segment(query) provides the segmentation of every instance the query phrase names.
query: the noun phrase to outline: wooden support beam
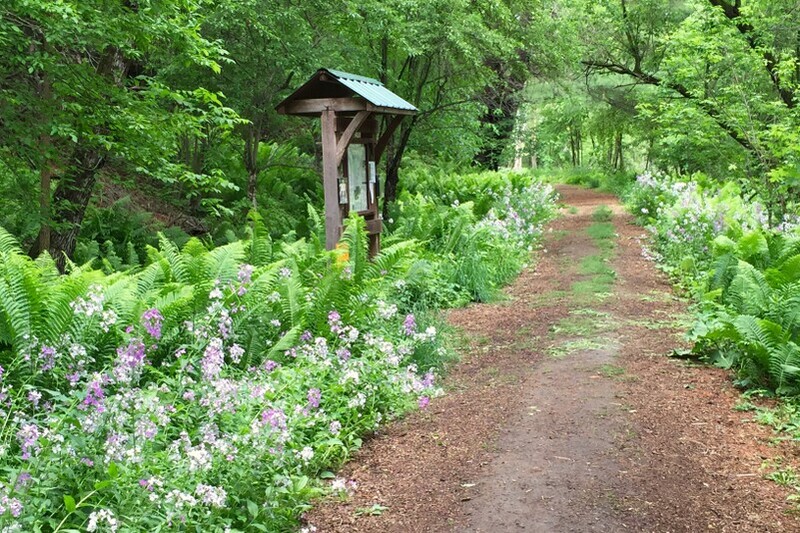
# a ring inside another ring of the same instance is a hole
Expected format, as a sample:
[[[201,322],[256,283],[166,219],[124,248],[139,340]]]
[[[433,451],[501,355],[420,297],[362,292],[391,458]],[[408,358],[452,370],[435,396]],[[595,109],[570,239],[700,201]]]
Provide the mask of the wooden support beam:
[[[336,153],[336,163],[337,167],[341,162],[353,136],[359,129],[365,121],[369,118],[372,113],[369,111],[360,111],[354,117],[341,136],[337,144]]]
[[[320,114],[329,108],[338,112],[349,112],[366,110],[368,105],[367,101],[363,99],[349,98],[318,98],[314,99],[307,99],[290,102],[285,105],[278,108],[279,114]]]
[[[338,164],[336,158],[337,151],[336,130],[336,112],[332,109],[325,109],[321,114],[323,182],[325,213],[326,249],[330,250],[334,249],[340,236],[341,216],[338,191]]]
[[[292,101],[278,107],[277,110],[279,114],[298,115],[314,115],[322,113],[325,109],[332,109],[339,113],[346,112],[369,111],[380,114],[407,115],[414,115],[416,111],[378,106],[373,105],[363,98],[315,98]]]
[[[394,132],[397,128],[404,117],[404,115],[395,115],[379,139],[375,147],[374,153],[374,157],[376,164],[379,162],[382,155],[388,144],[389,140]]]

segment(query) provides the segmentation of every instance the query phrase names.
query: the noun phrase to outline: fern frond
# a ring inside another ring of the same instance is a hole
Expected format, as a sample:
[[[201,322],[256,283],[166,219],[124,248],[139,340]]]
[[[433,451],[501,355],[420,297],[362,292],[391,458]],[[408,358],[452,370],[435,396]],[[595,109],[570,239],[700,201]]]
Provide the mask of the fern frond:
[[[18,255],[22,253],[18,242],[15,237],[1,226],[0,227],[0,254],[4,253],[9,254],[14,254]]]
[[[292,326],[297,326],[301,324],[303,312],[302,314],[305,303],[305,292],[301,282],[297,273],[293,271],[291,276],[285,279],[284,287],[284,297],[282,301],[283,310],[287,319],[291,322]]]
[[[760,315],[765,311],[769,303],[771,289],[763,273],[759,271],[749,263],[739,260],[736,269],[736,274],[724,294],[724,301],[732,306],[741,314]]]
[[[229,244],[215,248],[208,253],[206,263],[206,280],[210,279],[213,280],[217,279],[228,281],[236,279],[237,274],[240,266],[244,261],[245,257],[245,251],[241,241],[236,241]]]
[[[792,394],[797,392],[798,388],[798,377],[800,377],[800,346],[790,341],[779,346],[774,350],[770,352],[770,377],[778,394]]]
[[[159,234],[159,238],[160,254],[166,261],[169,266],[169,271],[170,277],[176,281],[186,283],[190,282],[189,270],[184,256],[174,243],[168,239],[163,234]]]
[[[9,336],[12,340],[14,347],[18,350],[27,345],[32,334],[33,317],[37,306],[36,301],[38,297],[36,290],[36,284],[30,280],[36,275],[32,271],[33,267],[30,260],[20,255],[6,253],[3,258],[4,262],[3,276],[0,280],[0,313],[4,314]]]
[[[765,266],[769,261],[769,257],[770,253],[769,246],[767,239],[763,232],[756,230],[746,234],[740,238],[737,244],[737,250],[740,258],[755,266]]]
[[[296,325],[284,334],[275,344],[271,346],[264,359],[275,359],[282,355],[287,350],[294,346],[302,333],[303,329],[301,325]]]
[[[270,263],[273,259],[273,242],[261,217],[256,210],[251,210],[248,217],[251,222],[252,227],[248,249],[248,259],[249,263],[255,266],[262,266]]]
[[[738,260],[732,253],[728,253],[719,256],[712,267],[712,272],[709,289],[713,290],[727,287],[735,275],[736,271],[736,267]]]
[[[377,278],[393,272],[403,261],[410,261],[416,258],[419,246],[417,242],[413,240],[406,240],[391,245],[382,249],[380,253],[374,258],[372,262],[367,268],[366,277],[371,278]]]

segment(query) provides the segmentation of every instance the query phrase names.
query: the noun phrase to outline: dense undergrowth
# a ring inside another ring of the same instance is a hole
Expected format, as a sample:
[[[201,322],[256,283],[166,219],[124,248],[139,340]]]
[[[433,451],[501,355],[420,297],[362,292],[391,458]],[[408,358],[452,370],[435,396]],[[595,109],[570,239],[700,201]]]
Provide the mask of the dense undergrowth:
[[[696,322],[691,333],[697,353],[724,367],[735,369],[741,386],[768,390],[784,396],[796,396],[800,391],[800,231],[796,217],[788,217],[770,224],[765,209],[756,201],[745,202],[735,184],[717,186],[696,180],[685,182],[646,174],[639,177],[627,195],[628,203],[653,234],[655,249],[652,254],[696,300]]]
[[[275,242],[257,215],[252,218],[248,238],[215,248],[193,238],[180,248],[163,235],[158,247],[147,246],[144,265],[117,272],[107,260],[101,270],[75,264],[61,276],[48,255],[30,260],[8,233],[0,230],[0,519],[2,531],[290,531],[313,496],[352,489],[331,474],[374,428],[441,393],[434,378],[449,353],[431,310],[487,298],[522,269],[554,208],[553,189],[523,175],[487,173],[464,176],[418,172],[412,176],[396,207],[381,254],[369,262],[363,220],[349,219],[341,248],[329,253],[322,248],[318,215],[309,208],[310,238]]]

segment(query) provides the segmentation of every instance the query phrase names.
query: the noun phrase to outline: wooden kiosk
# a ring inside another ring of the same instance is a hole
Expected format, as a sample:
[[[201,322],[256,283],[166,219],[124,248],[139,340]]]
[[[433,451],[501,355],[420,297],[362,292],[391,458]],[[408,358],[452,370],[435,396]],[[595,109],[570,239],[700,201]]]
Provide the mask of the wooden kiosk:
[[[355,211],[365,219],[370,241],[370,256],[379,252],[382,222],[378,202],[380,187],[377,175],[378,164],[391,136],[404,116],[416,114],[417,108],[389,90],[377,80],[330,69],[320,69],[304,84],[276,107],[280,114],[321,117],[323,178],[325,205],[326,249],[333,250],[341,236],[343,219]],[[391,116],[384,131],[379,134],[378,115]]]

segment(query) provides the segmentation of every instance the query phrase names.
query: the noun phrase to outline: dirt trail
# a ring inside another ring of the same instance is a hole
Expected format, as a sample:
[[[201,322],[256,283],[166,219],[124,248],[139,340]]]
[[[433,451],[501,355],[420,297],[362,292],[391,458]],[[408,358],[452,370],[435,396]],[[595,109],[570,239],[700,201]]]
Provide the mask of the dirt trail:
[[[633,225],[612,196],[567,186],[559,188],[567,208],[563,216],[552,224],[536,268],[526,270],[507,291],[507,300],[451,311],[449,321],[464,331],[464,359],[452,369],[446,383],[448,394],[371,439],[340,474],[358,481],[359,489],[349,501],[323,501],[305,517],[321,531],[471,532],[696,531],[800,531],[798,516],[787,514],[786,490],[763,478],[762,463],[765,459],[796,458],[797,450],[787,443],[773,445],[770,430],[746,421],[753,416],[732,410],[739,398],[726,373],[669,359],[664,356],[680,345],[685,303],[674,297],[666,280],[641,255],[641,229]]]

